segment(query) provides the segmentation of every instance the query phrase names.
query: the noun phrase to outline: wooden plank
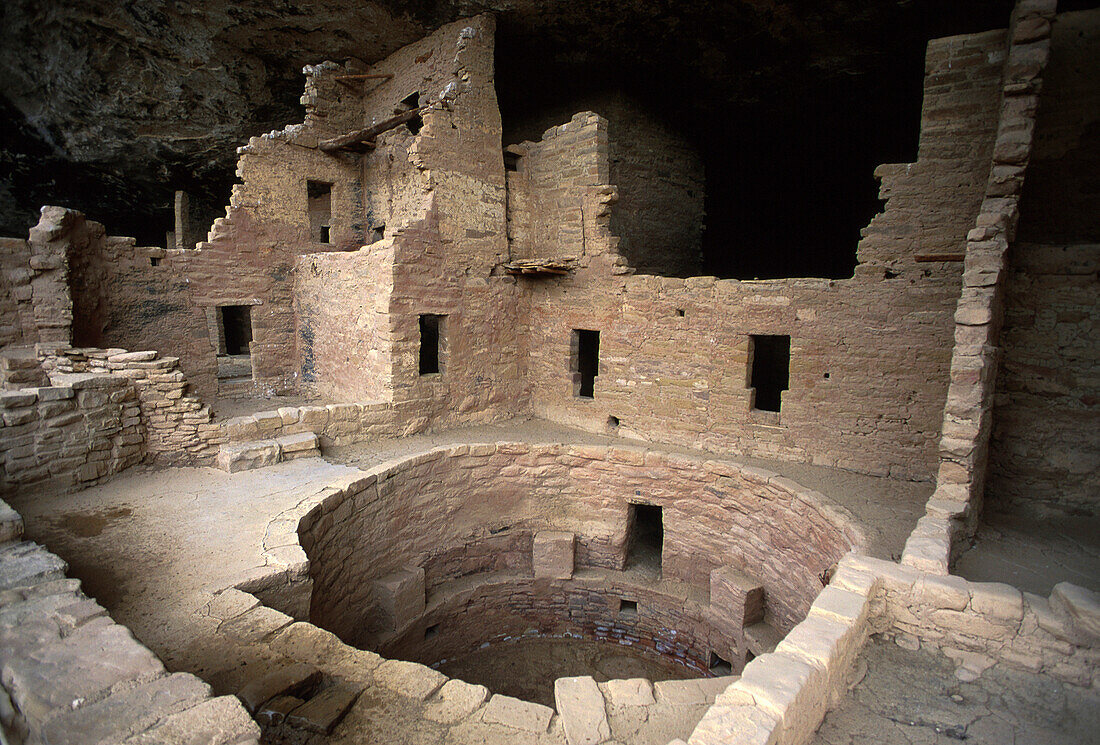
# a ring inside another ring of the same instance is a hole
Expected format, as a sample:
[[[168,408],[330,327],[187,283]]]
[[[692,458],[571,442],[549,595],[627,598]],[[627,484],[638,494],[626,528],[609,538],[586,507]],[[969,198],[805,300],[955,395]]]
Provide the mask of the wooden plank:
[[[429,107],[425,106],[410,110],[363,129],[338,137],[319,142],[319,149],[325,152],[332,152],[363,144],[373,139],[378,135],[395,128],[419,115]]]
[[[915,256],[915,261],[927,263],[930,262],[960,262],[965,260],[965,254],[957,253],[955,254],[919,254]]]

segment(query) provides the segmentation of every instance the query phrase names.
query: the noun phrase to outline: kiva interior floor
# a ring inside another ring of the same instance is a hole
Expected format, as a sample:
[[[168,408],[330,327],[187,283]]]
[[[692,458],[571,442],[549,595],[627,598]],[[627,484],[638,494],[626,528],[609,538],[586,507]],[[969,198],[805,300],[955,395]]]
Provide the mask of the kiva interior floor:
[[[600,683],[612,679],[645,678],[651,680],[687,679],[701,677],[698,672],[663,658],[618,643],[581,639],[522,637],[481,648],[436,667],[447,676],[487,686],[491,691],[554,707],[554,680],[560,677],[590,675]]]

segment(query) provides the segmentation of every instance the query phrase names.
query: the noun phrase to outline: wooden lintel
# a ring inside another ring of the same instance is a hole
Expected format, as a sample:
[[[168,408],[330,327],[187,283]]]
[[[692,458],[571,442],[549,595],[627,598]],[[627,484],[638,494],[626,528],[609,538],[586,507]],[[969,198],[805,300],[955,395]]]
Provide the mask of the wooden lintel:
[[[319,142],[319,149],[325,152],[332,152],[345,149],[353,149],[374,140],[376,136],[392,129],[416,117],[426,110],[427,106],[415,108],[358,131]]]
[[[961,253],[956,253],[952,254],[919,254],[914,257],[916,262],[926,263],[935,262],[960,262],[965,261],[965,254]]]

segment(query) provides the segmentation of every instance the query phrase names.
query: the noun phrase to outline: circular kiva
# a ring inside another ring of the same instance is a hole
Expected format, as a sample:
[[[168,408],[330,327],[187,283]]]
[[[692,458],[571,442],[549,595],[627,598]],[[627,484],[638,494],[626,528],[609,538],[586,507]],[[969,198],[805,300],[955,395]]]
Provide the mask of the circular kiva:
[[[503,442],[440,448],[383,464],[326,490],[273,521],[266,543],[269,565],[288,567],[282,600],[264,599],[312,622],[354,646],[431,665],[499,640],[525,634],[572,635],[636,645],[703,672],[718,657],[739,672],[747,653],[745,628],[763,624],[781,636],[800,621],[820,592],[828,569],[850,550],[862,547],[864,536],[851,515],[819,494],[774,474],[735,463],[628,448]]]

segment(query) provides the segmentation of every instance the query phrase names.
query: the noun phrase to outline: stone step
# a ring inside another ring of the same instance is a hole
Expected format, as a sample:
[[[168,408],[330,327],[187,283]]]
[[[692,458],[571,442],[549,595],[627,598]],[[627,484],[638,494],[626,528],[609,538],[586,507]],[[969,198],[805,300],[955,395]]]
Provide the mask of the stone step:
[[[320,445],[318,436],[311,432],[282,435],[278,438],[222,444],[216,459],[217,467],[230,473],[255,469],[298,458],[320,456]]]
[[[766,622],[762,621],[745,627],[744,632],[745,643],[748,650],[755,656],[773,652],[783,637],[782,633]]]

